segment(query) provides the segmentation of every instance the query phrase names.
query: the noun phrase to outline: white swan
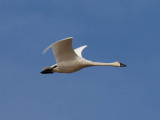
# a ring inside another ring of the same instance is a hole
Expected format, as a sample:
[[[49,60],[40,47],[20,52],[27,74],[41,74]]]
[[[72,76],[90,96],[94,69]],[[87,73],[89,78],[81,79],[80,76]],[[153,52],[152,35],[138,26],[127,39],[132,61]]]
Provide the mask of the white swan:
[[[44,74],[52,73],[56,72],[61,73],[70,73],[75,72],[83,68],[93,66],[110,66],[121,67],[125,67],[127,66],[119,62],[107,63],[94,62],[87,60],[82,57],[82,51],[87,47],[86,45],[78,48],[74,50],[73,51],[72,44],[72,37],[70,37],[65,39],[64,39],[57,42],[49,46],[49,47],[45,49],[43,53],[44,53],[50,48],[54,49],[53,50],[54,55],[56,59],[57,64],[47,67],[45,67],[41,73]]]

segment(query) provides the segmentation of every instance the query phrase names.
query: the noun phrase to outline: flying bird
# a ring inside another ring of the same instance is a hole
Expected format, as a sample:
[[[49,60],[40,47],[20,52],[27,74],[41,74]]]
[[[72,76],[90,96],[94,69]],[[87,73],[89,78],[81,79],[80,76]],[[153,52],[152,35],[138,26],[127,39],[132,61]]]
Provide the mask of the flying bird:
[[[46,48],[43,52],[44,53],[48,51],[48,49],[52,48],[53,52],[54,55],[56,60],[56,64],[53,65],[48,67],[45,67],[41,73],[43,74],[47,74],[56,72],[61,73],[72,73],[77,71],[83,68],[93,66],[107,66],[122,67],[126,67],[126,65],[119,62],[106,63],[94,62],[86,59],[82,57],[82,51],[88,46],[86,45],[82,46],[73,50],[72,46],[72,42],[73,38],[71,37],[58,41],[55,43]]]

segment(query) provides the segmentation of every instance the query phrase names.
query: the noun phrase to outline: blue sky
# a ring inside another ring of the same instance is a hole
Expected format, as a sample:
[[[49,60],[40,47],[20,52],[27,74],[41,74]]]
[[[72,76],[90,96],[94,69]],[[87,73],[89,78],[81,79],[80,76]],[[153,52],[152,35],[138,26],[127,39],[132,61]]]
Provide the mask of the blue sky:
[[[160,63],[159,49],[160,39],[160,1],[158,0],[82,0],[77,1],[73,0],[33,0],[0,0],[0,56],[0,67],[0,119],[3,120],[152,120],[160,120],[160,93],[159,95],[160,87],[159,71]],[[84,51],[83,56],[87,59],[99,62],[107,62],[120,61],[128,65],[126,68],[107,67],[90,67],[71,74],[61,74],[57,73],[50,75],[43,75],[39,73],[44,67],[54,64],[55,60],[51,50],[42,56],[42,51],[50,44],[66,37],[74,37],[73,44],[74,48],[84,45],[89,45]]]

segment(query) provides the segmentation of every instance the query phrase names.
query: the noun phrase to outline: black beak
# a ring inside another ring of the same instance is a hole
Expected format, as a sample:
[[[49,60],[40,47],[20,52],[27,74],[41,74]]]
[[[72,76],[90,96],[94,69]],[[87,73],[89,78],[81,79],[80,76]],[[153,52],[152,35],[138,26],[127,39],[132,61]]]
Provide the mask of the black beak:
[[[120,67],[126,67],[126,65],[121,63],[120,62]]]

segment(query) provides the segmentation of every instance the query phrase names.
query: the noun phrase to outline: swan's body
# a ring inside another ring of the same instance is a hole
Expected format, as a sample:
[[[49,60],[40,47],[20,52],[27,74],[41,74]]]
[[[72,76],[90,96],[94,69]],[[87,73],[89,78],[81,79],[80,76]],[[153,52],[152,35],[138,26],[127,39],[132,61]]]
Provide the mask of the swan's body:
[[[123,67],[127,66],[119,62],[108,63],[104,63],[94,62],[87,60],[82,57],[82,51],[87,47],[86,45],[78,48],[74,50],[73,51],[72,44],[72,39],[71,37],[59,41],[51,45],[47,48],[44,50],[44,54],[49,48],[52,48],[53,50],[54,55],[56,59],[57,64],[53,65],[49,67],[44,68],[44,70],[40,73],[44,74],[57,72],[60,73],[70,73],[75,72],[83,68],[91,66],[112,66],[119,67]]]

